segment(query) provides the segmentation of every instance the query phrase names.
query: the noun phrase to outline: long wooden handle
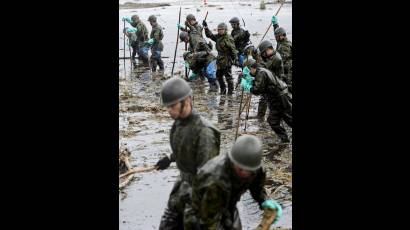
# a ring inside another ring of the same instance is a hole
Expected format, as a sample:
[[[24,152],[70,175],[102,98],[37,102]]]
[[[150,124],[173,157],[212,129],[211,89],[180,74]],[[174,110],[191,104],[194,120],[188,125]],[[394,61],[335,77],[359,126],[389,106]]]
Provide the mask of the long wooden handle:
[[[269,230],[270,227],[274,220],[275,220],[276,216],[276,210],[265,209],[264,214],[263,212],[263,217],[261,222],[256,229],[257,230]]]
[[[143,172],[146,172],[155,170],[158,168],[155,166],[151,166],[147,167],[140,167],[131,169],[125,173],[120,175],[119,178],[122,178],[127,176],[131,174]]]

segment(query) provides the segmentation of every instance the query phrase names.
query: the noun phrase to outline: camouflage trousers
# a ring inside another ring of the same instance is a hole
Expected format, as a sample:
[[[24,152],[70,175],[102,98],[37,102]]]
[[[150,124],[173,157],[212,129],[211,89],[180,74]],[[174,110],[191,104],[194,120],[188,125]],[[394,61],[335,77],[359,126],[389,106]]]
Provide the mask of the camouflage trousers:
[[[192,191],[191,186],[188,182],[183,180],[179,178],[175,183],[168,200],[167,206],[161,219],[159,230],[184,230],[183,224],[184,225],[183,219],[185,207],[187,203],[191,204],[191,199]]]

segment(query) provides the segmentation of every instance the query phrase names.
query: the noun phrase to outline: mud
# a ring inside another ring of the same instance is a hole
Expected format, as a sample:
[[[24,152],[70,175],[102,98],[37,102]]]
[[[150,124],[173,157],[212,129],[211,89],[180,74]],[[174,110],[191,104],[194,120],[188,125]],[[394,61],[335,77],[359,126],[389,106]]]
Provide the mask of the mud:
[[[159,24],[163,27],[165,36],[163,41],[165,48],[162,55],[171,57],[165,60],[165,70],[164,74],[151,73],[149,69],[140,68],[136,70],[131,70],[130,60],[125,60],[126,76],[124,72],[124,60],[119,60],[119,119],[120,143],[126,143],[133,160],[130,164],[134,167],[150,166],[154,164],[165,154],[170,154],[169,133],[173,121],[168,115],[165,109],[160,106],[159,91],[164,80],[170,78],[176,37],[179,5],[178,1],[168,1],[172,5],[164,8],[146,9],[138,9],[138,15],[143,19],[152,14],[157,15]],[[169,169],[162,171],[157,171],[135,174],[134,180],[124,189],[119,198],[119,230],[134,229],[158,229],[160,219],[166,205],[170,191],[178,173],[174,163]],[[258,136],[263,142],[264,160],[268,175],[266,186],[268,192],[283,205],[284,211],[282,219],[274,226],[282,229],[291,228],[292,216],[292,156],[291,145],[285,148],[279,148],[273,144],[278,139],[267,123],[252,118],[245,122],[245,111],[241,117],[240,135],[246,133]],[[191,10],[182,10],[181,18],[185,18],[186,14],[193,13],[200,22],[208,10],[208,23],[211,29],[215,28],[218,23],[223,21],[227,22],[232,16],[239,16],[243,17],[251,34],[251,39],[254,44],[258,44],[268,25],[273,12],[277,10],[278,5],[274,4],[269,6],[266,10],[259,10],[259,1],[235,2],[207,1],[212,6],[205,7],[198,2],[184,1],[184,6]],[[221,152],[226,153],[234,143],[240,98],[240,91],[231,96],[221,96],[216,93],[208,93],[209,84],[200,79],[190,83],[194,91],[194,106],[197,111],[221,130]],[[261,211],[247,192],[238,204],[244,229],[254,229],[261,219]],[[291,40],[291,4],[285,4],[278,16],[280,25],[287,29]],[[184,74],[182,55],[185,47],[179,43],[174,73],[175,77]],[[122,16],[134,14],[128,9],[121,9],[119,23],[119,48],[123,48],[122,33]],[[256,116],[259,97],[252,96],[251,106],[249,116]],[[272,29],[265,38],[275,43]],[[233,68],[232,73],[236,81],[239,69]],[[149,1],[156,4],[163,3],[166,1]],[[123,56],[123,50],[119,50],[119,57]],[[151,30],[150,23],[146,23],[147,28]],[[290,134],[292,129],[287,127]],[[218,11],[218,7],[225,9]],[[274,8],[269,12],[269,7]]]
[[[119,4],[119,9],[134,9],[149,8],[162,7],[166,6],[170,6],[170,4],[168,3],[137,3],[127,2],[123,4]]]

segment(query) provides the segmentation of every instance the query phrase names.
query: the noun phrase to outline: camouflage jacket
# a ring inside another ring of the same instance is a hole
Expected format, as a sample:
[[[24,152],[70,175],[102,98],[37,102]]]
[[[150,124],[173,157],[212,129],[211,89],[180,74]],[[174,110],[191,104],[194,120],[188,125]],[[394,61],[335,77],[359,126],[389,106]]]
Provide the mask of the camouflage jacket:
[[[203,27],[199,24],[197,23],[193,25],[193,26],[188,23],[184,23],[186,24],[186,26],[185,28],[181,28],[181,32],[182,31],[188,32],[190,49],[193,50],[194,50],[198,42],[202,39],[203,39],[202,30],[203,32]]]
[[[144,23],[140,21],[140,22],[130,24],[137,29],[137,33],[136,33],[138,41],[140,42],[144,42],[148,40],[148,30]]]
[[[212,230],[221,229],[232,229],[233,220],[234,218],[233,213],[236,208],[236,204],[240,199],[243,193],[249,190],[253,198],[260,206],[268,198],[264,187],[266,176],[265,170],[261,168],[248,179],[242,179],[237,176],[233,168],[233,165],[226,154],[222,154],[207,162],[199,171],[193,183],[192,190],[192,201],[191,208],[187,213],[184,220],[184,225],[189,226],[200,225],[201,229],[208,229]]]
[[[215,42],[216,42],[216,50],[218,51],[218,55],[217,60],[218,69],[222,69],[230,67],[233,63],[233,61],[237,59],[238,57],[238,52],[235,46],[235,44],[234,40],[231,35],[227,34],[222,35],[216,34],[212,34],[212,32],[207,28],[205,28],[205,32],[206,36]]]
[[[162,28],[157,22],[153,27],[152,25],[152,30],[150,34],[150,38],[154,38],[155,39],[154,43],[152,47],[152,49],[160,51],[162,51],[164,47],[163,46],[162,40],[164,36],[162,29]]]
[[[278,102],[283,103],[285,102],[282,100],[287,100],[290,95],[288,91],[288,87],[284,81],[279,78],[270,71],[268,69],[259,67],[256,72],[254,82],[253,80],[253,85],[250,90],[251,93],[257,95],[263,95],[267,98],[270,103],[274,103]],[[287,97],[281,97],[285,95]]]
[[[292,67],[292,44],[289,40],[285,39],[286,40],[280,41],[277,44],[276,50],[277,50],[281,56],[283,60],[283,62],[285,74],[293,72],[291,71]]]
[[[200,39],[194,51],[188,57],[186,61],[189,63],[190,67],[194,73],[198,74],[199,72],[211,62],[217,58],[212,54],[212,53],[210,48],[203,38],[201,39]]]
[[[262,60],[261,65],[272,72],[275,75],[281,79],[284,80],[285,76],[284,73],[284,69],[283,62],[282,58],[278,52],[275,52],[272,56],[268,58],[263,58],[262,56]]]
[[[187,118],[181,119],[177,119],[173,124],[170,135],[170,141],[172,152],[171,157],[171,161],[176,161],[177,166],[180,171],[182,180],[191,182],[193,177],[197,174],[197,169],[207,162],[210,159],[218,155],[219,155],[220,145],[220,131],[203,118],[194,110]]]
[[[248,31],[243,29],[244,28],[238,28],[240,29],[232,30],[231,35],[233,38],[235,43],[236,49],[237,49],[239,53],[243,53],[245,47],[250,41],[249,39],[250,35]]]

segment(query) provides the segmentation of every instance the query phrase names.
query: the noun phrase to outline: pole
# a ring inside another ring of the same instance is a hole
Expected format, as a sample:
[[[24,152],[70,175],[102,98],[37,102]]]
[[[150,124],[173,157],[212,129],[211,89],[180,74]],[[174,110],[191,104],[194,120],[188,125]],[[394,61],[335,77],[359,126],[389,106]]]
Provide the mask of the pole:
[[[126,72],[125,57],[125,31],[124,31],[123,36],[123,44],[124,48],[123,50],[124,64],[124,75],[126,79]],[[126,30],[125,29],[125,20],[123,23],[123,30]]]
[[[237,121],[237,125],[235,137],[235,141],[236,141],[238,134],[239,127],[240,121],[241,110],[243,98],[244,89],[242,88],[241,94],[240,105],[238,115]]]
[[[129,43],[128,49],[129,47],[129,53],[131,58],[130,59],[130,69],[132,73],[133,68],[132,57],[130,45],[130,41],[128,38],[128,45]]]
[[[269,30],[272,25],[272,21],[269,25],[269,26],[266,31],[259,43],[260,44],[262,42]],[[275,16],[277,16],[280,10],[285,2],[286,1],[283,1],[275,14]]]
[[[171,77],[173,76],[175,63],[177,50],[178,45],[179,41],[179,28],[178,26],[177,34],[176,45],[174,55],[174,59],[171,72]],[[179,14],[178,25],[180,22],[181,16],[181,12],[182,6],[181,7],[181,2],[180,0],[180,5]]]
[[[185,78],[188,79],[188,70],[186,66],[185,69]],[[187,42],[185,42],[185,51],[187,51]]]
[[[246,113],[245,126],[244,131],[246,132],[247,125],[247,121],[249,116],[249,112],[250,108],[252,95],[249,95],[248,98],[247,109]]]

